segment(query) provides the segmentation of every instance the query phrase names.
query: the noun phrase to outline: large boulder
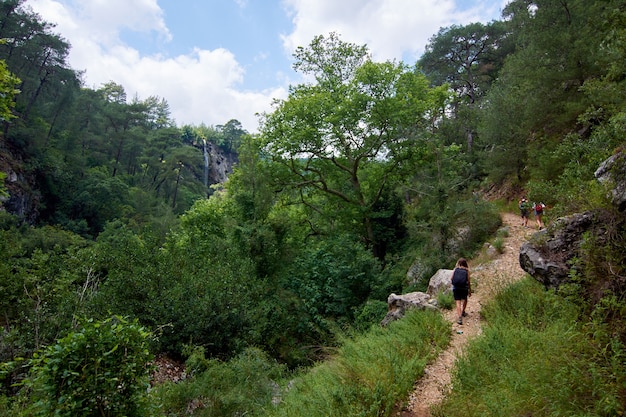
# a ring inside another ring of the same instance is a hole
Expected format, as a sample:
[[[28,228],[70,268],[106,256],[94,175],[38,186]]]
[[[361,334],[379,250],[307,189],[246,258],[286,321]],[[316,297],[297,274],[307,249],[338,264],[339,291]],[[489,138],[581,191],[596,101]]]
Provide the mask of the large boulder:
[[[601,239],[602,233],[602,215],[600,211],[593,212],[590,211],[560,218],[548,227],[536,233],[526,242],[520,248],[519,260],[521,268],[548,288],[557,288],[568,279],[573,260],[579,257],[584,234],[591,231]]]
[[[388,312],[384,319],[381,321],[381,325],[385,326],[390,322],[403,317],[408,309],[437,309],[436,300],[428,294],[423,292],[412,292],[407,294],[397,295],[393,293],[388,296]]]
[[[452,270],[446,269],[440,269],[430,278],[428,288],[426,293],[422,292],[415,292],[399,295],[393,293],[388,296],[388,313],[382,321],[380,325],[385,326],[390,322],[398,319],[404,316],[406,310],[415,308],[418,309],[437,309],[437,296],[440,292],[451,293],[451,280]]]
[[[427,292],[431,297],[436,298],[440,292],[447,293],[452,293],[451,279],[453,270],[447,269],[439,269],[430,279],[428,287]]]

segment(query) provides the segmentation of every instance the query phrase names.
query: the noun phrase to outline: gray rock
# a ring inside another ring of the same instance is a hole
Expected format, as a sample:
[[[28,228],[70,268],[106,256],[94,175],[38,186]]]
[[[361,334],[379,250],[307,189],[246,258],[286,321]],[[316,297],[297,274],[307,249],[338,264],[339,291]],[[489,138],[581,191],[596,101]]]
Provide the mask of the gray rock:
[[[487,242],[484,244],[485,252],[486,256],[491,259],[492,259],[498,256],[498,251],[494,246]]]
[[[610,192],[612,196],[612,203],[621,211],[626,210],[626,155],[622,152],[618,152],[603,162],[594,174],[598,181],[611,187]]]
[[[435,298],[441,292],[447,293],[451,293],[451,279],[453,270],[447,269],[439,269],[430,279],[427,291],[428,295]]]
[[[385,326],[392,321],[402,318],[408,309],[436,309],[436,301],[431,298],[427,293],[421,292],[413,292],[401,295],[390,294],[388,298],[388,312],[384,319],[381,321],[381,325]]]
[[[526,242],[520,248],[519,260],[521,268],[548,288],[558,288],[562,283],[567,282],[572,265],[571,261],[579,256],[583,235],[592,229],[597,236],[601,236],[601,222],[599,212],[589,212],[582,213],[560,218],[547,228],[536,233]]]
[[[407,281],[409,285],[413,285],[419,283],[424,277],[426,273],[426,267],[421,259],[416,259],[410,267],[407,272]]]
[[[421,292],[415,292],[399,295],[393,293],[388,296],[388,312],[384,319],[381,321],[381,325],[384,326],[393,321],[403,317],[406,311],[413,308],[422,309],[437,309],[437,302],[436,298],[439,292],[451,292],[451,280],[452,270],[444,269],[440,269],[430,278],[427,293]]]

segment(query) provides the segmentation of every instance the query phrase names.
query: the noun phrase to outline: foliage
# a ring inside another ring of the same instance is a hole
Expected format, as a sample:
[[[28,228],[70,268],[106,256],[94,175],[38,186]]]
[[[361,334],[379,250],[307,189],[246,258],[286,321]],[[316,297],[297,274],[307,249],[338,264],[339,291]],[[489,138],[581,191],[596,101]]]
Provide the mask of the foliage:
[[[446,136],[456,136],[451,143],[461,143],[462,139],[467,142],[467,150],[472,152],[477,129],[477,109],[496,78],[505,58],[510,52],[510,48],[507,44],[506,28],[503,22],[495,21],[489,24],[474,23],[464,26],[455,25],[440,29],[438,33],[431,38],[419,62],[425,73],[435,85],[447,85],[455,93],[450,105],[453,116],[446,119],[440,128],[448,130]]]
[[[161,404],[164,415],[186,415],[214,417],[240,415],[263,415],[258,411],[269,406],[277,392],[277,381],[281,379],[285,373],[285,368],[269,358],[259,349],[249,348],[228,362],[221,362],[217,360],[209,360],[205,369],[194,374],[194,376],[178,383],[168,383],[157,387],[151,395],[153,399]]]
[[[369,300],[356,312],[353,327],[356,331],[364,333],[372,327],[379,325],[382,320],[385,316],[388,310],[388,305],[385,301],[379,300]]]
[[[500,254],[504,252],[504,239],[500,238],[502,237],[496,237],[493,242],[493,246],[496,250]]]
[[[532,415],[619,415],[624,412],[624,396],[618,385],[624,382],[623,368],[619,363],[624,357],[623,348],[599,354],[597,342],[588,337],[584,329],[577,321],[580,311],[576,305],[551,292],[546,292],[538,282],[527,279],[508,288],[496,297],[495,301],[483,309],[489,326],[483,330],[483,336],[472,343],[458,362],[453,382],[455,388],[433,412],[434,416],[464,415],[471,416]],[[620,343],[613,339],[612,346],[617,347]]]
[[[614,338],[626,342],[626,331],[623,327],[626,311],[626,303],[624,299],[626,288],[625,275],[626,255],[626,224],[622,213],[617,213],[611,210],[596,210],[595,214],[598,220],[599,226],[587,232],[581,245],[580,256],[573,261],[573,267],[570,273],[570,282],[561,290],[561,294],[574,302],[579,303],[589,321],[589,331],[593,333],[598,342],[610,351]]]
[[[398,167],[409,158],[419,143],[420,129],[426,125],[429,117],[436,119],[443,106],[445,95],[442,89],[430,89],[424,76],[417,71],[392,62],[376,63],[368,59],[366,48],[343,42],[334,33],[327,37],[317,36],[308,48],[300,48],[296,51],[294,68],[314,77],[317,84],[303,84],[292,87],[288,99],[276,102],[274,111],[264,117],[262,135],[267,144],[266,149],[276,163],[284,167],[283,176],[276,180],[292,192],[291,199],[309,209],[313,231],[331,229],[358,234],[380,260],[385,258],[379,230],[375,227],[377,217],[389,219],[393,212],[382,213],[377,207],[388,190],[396,181]]]
[[[145,416],[151,414],[146,395],[148,383],[149,362],[152,358],[146,345],[150,334],[135,321],[130,322],[121,317],[115,316],[100,322],[89,319],[82,320],[78,329],[70,333],[34,357],[30,383],[38,400],[35,406],[35,415],[75,416],[80,415],[125,416]]]
[[[560,160],[554,165],[550,164],[551,153],[571,132],[583,132],[585,141],[589,133],[610,117],[616,101],[623,100],[623,83],[618,87],[615,101],[604,94],[596,96],[588,94],[593,85],[602,85],[601,90],[615,88],[617,83],[613,77],[598,81],[607,75],[607,68],[614,69],[616,64],[607,65],[620,50],[615,41],[615,24],[607,23],[619,17],[620,1],[605,1],[531,2],[521,0],[509,2],[503,13],[516,49],[507,58],[497,80],[487,95],[479,131],[479,142],[485,154],[485,169],[496,183],[513,176],[522,185],[530,178],[526,166],[538,165],[549,168],[551,172],[546,178],[547,170],[530,176],[535,180],[557,181],[561,166],[578,163],[575,159]],[[600,22],[608,22],[598,30],[591,29]]]
[[[406,398],[414,383],[416,376],[421,375],[426,364],[430,358],[449,342],[449,326],[437,312],[413,311],[401,320],[391,323],[387,328],[374,327],[366,334],[345,341],[339,349],[326,361],[291,382],[288,390],[283,393],[278,406],[267,409],[264,415],[273,416],[305,416],[310,417],[335,415],[390,416],[399,398]]]
[[[90,296],[85,303],[85,309],[93,317],[105,317],[111,313],[136,318],[143,324],[152,328],[162,324],[160,320],[160,311],[163,307],[163,299],[168,263],[168,259],[163,251],[159,252],[160,241],[152,234],[146,231],[139,236],[119,220],[108,224],[97,240],[91,251],[84,256],[90,260],[91,280],[84,283],[85,290]]]
[[[493,184],[507,184],[548,205],[547,218],[600,207],[611,213],[606,190],[593,176],[598,164],[623,146],[626,101],[624,8],[621,0],[509,1],[502,21],[443,28],[432,39],[417,68],[400,62],[373,62],[367,47],[341,41],[338,35],[319,36],[295,53],[294,66],[309,82],[290,87],[288,98],[276,101],[273,113],[264,115],[261,135],[248,135],[236,119],[218,126],[175,126],[164,98],[129,99],[121,85],[113,81],[93,89],[81,86],[79,73],[67,67],[68,44],[20,0],[1,1],[0,49],[2,102],[15,118],[3,120],[0,178],[10,178],[0,188],[4,211],[0,211],[0,289],[2,385],[0,407],[7,415],[30,402],[30,392],[17,384],[27,370],[21,361],[68,332],[75,335],[76,315],[106,320],[111,314],[128,316],[160,336],[150,345],[158,351],[189,358],[195,381],[165,390],[173,411],[189,406],[202,414],[204,397],[224,412],[247,410],[245,398],[267,407],[273,383],[260,375],[266,370],[278,378],[273,359],[293,369],[313,364],[344,341],[339,335],[375,330],[385,312],[388,293],[407,290],[406,270],[416,264],[424,277],[461,256],[471,257],[501,224],[496,207],[478,197]],[[575,398],[590,398],[606,389],[597,406],[606,414],[621,411],[615,404],[623,379],[615,370],[623,359],[624,230],[622,213],[609,214],[602,234],[589,234],[570,284],[560,291],[581,306],[584,337],[551,309],[559,303],[551,299],[522,306],[511,300],[523,330],[500,333],[487,344],[515,349],[527,343],[529,352],[551,352],[575,363],[580,356],[592,364],[573,386]],[[321,393],[311,401],[331,404],[363,398],[356,412],[387,412],[393,394],[368,376],[360,386],[343,386],[340,377],[324,376],[322,383],[305,383]],[[212,187],[204,164],[210,148],[239,161],[227,183]],[[515,374],[505,374],[504,393],[533,379],[515,366]],[[239,373],[254,376],[259,397],[239,387]],[[578,371],[557,360],[556,374],[573,378]],[[571,352],[553,336],[560,332],[575,343]],[[223,400],[211,392],[221,380],[228,381]],[[376,347],[379,357],[394,363],[403,361]],[[539,367],[523,356],[511,356],[532,369]],[[327,366],[343,373],[348,367],[340,361]],[[528,404],[540,404],[543,399],[533,390]],[[572,392],[559,388],[558,402]],[[536,319],[547,314],[554,327]],[[345,352],[359,355],[349,342]],[[363,369],[350,370],[347,381]],[[539,368],[537,379],[548,372]],[[412,357],[407,366],[417,369]]]
[[[55,340],[72,323],[72,315],[79,312],[80,306],[74,297],[80,278],[80,264],[76,255],[88,244],[80,237],[57,228],[48,226],[41,228],[19,228],[7,222],[5,230],[0,230],[0,309],[7,334],[0,346],[0,360],[11,360],[15,356],[28,356],[35,350]]]
[[[20,83],[20,79],[10,73],[4,60],[0,60],[0,121],[5,122],[15,117],[11,111],[14,106],[14,102],[15,96],[20,93],[17,88]]]
[[[454,301],[453,296],[450,292],[446,292],[442,291],[437,294],[436,300],[437,298],[437,305],[441,308],[448,310],[452,310],[455,304]]]
[[[341,236],[334,239],[327,239],[317,244],[311,243],[306,249],[302,256],[293,260],[288,273],[288,281],[284,283],[285,287],[291,290],[302,299],[307,310],[317,323],[322,324],[325,318],[335,318],[352,319],[353,310],[367,300],[373,290],[380,287],[376,280],[379,276],[378,269],[378,264],[374,258],[358,244]]]
[[[263,298],[269,291],[262,280],[255,277],[253,264],[239,246],[232,244],[235,230],[231,201],[224,197],[216,195],[210,199],[198,202],[181,220],[181,229],[177,234],[173,234],[159,255],[166,262],[147,278],[157,279],[152,285],[157,289],[157,310],[153,318],[158,323],[172,325],[163,329],[160,339],[161,347],[175,353],[179,353],[183,345],[191,343],[203,346],[211,356],[230,356],[239,352],[246,346],[261,342],[257,327],[265,325],[265,320],[259,321],[265,308]]]

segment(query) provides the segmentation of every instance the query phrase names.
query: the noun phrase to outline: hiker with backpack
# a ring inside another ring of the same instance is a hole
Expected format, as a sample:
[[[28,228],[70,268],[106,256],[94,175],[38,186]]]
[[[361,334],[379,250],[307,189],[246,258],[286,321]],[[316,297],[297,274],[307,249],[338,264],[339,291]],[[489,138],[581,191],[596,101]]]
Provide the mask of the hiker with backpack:
[[[542,203],[541,202],[537,203],[533,203],[533,209],[538,228],[540,230],[545,227],[543,221],[542,223],[542,218],[543,212],[546,206]]]
[[[527,199],[524,197],[519,201],[518,205],[520,210],[520,215],[522,219],[522,224],[524,227],[528,227],[529,212],[530,208],[530,204]]]
[[[466,316],[465,308],[466,309],[468,297],[471,296],[471,287],[469,267],[466,259],[460,257],[455,266],[451,279],[453,295],[456,305],[456,310],[458,318],[457,323],[461,325],[463,323],[462,318]]]

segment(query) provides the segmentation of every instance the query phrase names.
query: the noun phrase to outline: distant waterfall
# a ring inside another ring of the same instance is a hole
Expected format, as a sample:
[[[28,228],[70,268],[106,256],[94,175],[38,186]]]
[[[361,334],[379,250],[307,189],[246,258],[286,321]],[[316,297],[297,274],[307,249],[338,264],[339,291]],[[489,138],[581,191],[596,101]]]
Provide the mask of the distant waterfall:
[[[204,187],[208,187],[209,166],[209,156],[207,148],[207,144],[205,139],[203,139],[203,147],[204,167]]]

